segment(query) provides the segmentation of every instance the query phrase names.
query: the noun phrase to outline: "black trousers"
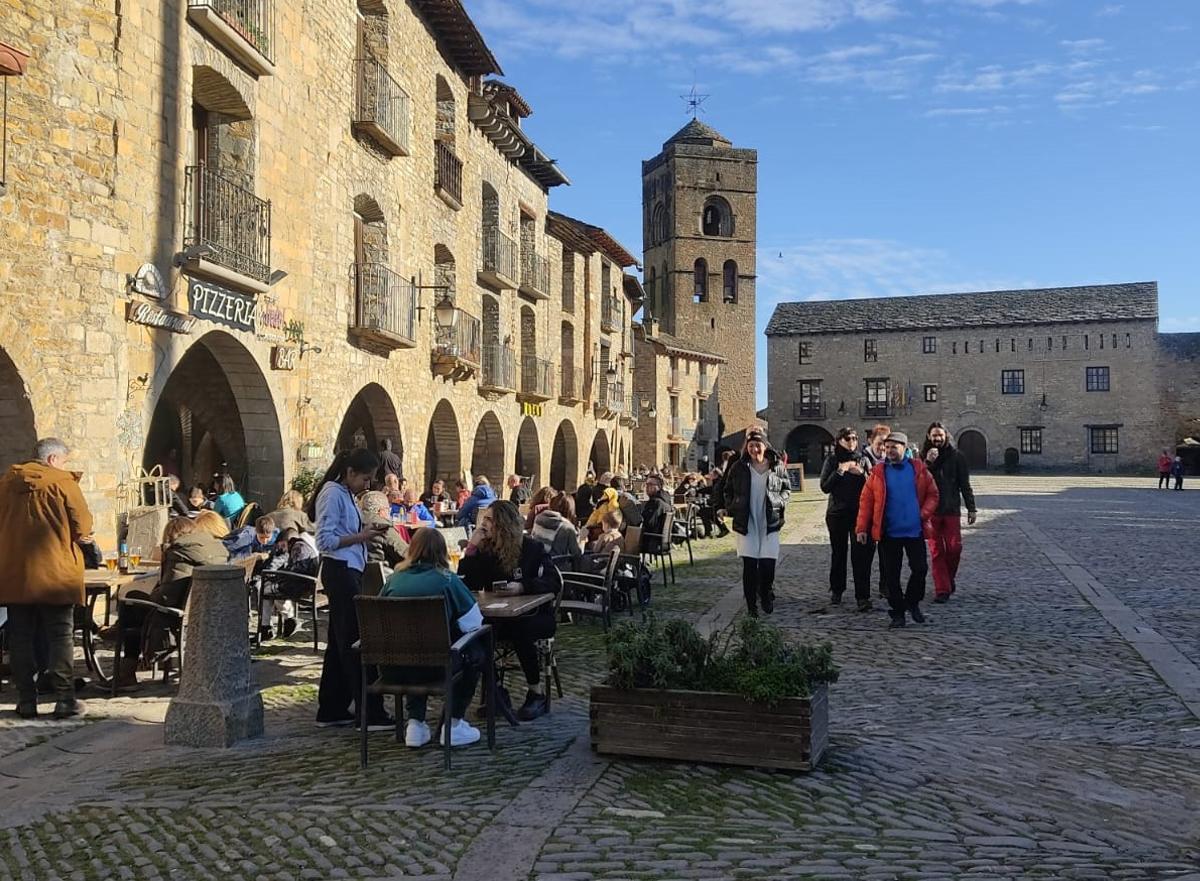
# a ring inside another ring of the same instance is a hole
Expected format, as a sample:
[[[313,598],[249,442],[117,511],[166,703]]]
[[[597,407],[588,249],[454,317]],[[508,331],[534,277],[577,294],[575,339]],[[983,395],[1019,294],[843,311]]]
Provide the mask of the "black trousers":
[[[874,555],[874,542],[869,539],[866,544],[859,544],[855,537],[856,513],[827,514],[826,521],[831,548],[830,581],[830,591],[840,596],[846,589],[848,556],[853,574],[856,601],[870,600],[870,578],[872,562]]]
[[[1159,472],[1158,489],[1168,488],[1170,485],[1170,472]]]
[[[321,582],[328,599],[329,625],[318,696],[318,721],[335,721],[350,716],[352,705],[356,707],[354,714],[358,718],[362,709],[356,706],[361,687],[361,669],[358,657],[351,647],[359,640],[359,628],[354,599],[361,592],[362,572],[353,569],[340,560],[324,558],[321,573]],[[368,696],[367,721],[377,720],[385,716],[381,695]],[[373,681],[378,674],[374,669],[368,669],[368,679]]]
[[[41,671],[37,656],[37,643],[44,639],[48,650],[46,668],[56,701],[69,701],[74,699],[73,658],[74,605],[61,605],[28,604],[7,606],[12,675],[20,704],[35,704],[37,699],[37,676]]]
[[[903,616],[906,610],[920,603],[925,596],[928,567],[926,544],[924,538],[893,538],[883,537],[878,544],[879,561],[882,585],[887,589],[891,614]],[[910,573],[906,588],[901,589],[901,574],[903,559],[906,555],[908,561]]]
[[[545,639],[555,635],[557,623],[552,613],[537,612],[526,616],[494,621],[494,635],[497,643],[507,642],[512,645],[528,686],[537,686],[540,681],[540,667],[536,644],[538,640]]]
[[[752,613],[756,613],[759,601],[773,595],[773,584],[777,560],[769,558],[760,558],[742,557],[743,565],[743,587],[744,597],[748,610]]]

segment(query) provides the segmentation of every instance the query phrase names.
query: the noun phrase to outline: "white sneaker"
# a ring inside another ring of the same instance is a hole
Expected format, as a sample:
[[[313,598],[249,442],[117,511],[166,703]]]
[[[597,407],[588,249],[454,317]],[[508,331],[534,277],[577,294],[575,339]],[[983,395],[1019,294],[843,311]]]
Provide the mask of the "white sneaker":
[[[405,741],[407,747],[412,748],[421,748],[430,742],[431,738],[431,732],[427,722],[411,719],[407,721]]]
[[[450,743],[452,747],[471,745],[478,742],[481,738],[481,732],[470,724],[464,719],[453,719],[450,728]],[[443,745],[445,742],[445,728],[443,728]]]

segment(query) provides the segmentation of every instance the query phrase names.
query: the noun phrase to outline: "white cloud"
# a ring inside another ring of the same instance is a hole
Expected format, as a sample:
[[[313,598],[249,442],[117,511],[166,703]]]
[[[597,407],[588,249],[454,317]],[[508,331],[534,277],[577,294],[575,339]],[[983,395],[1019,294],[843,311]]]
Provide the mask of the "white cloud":
[[[979,117],[1010,113],[1010,107],[999,105],[988,107],[945,107],[933,108],[924,112],[923,116],[927,118],[966,117]]]
[[[1099,38],[1087,38],[1089,39],[1067,40],[1063,40],[1059,43],[1070,53],[1076,55],[1088,55],[1106,48],[1106,40]]]
[[[1110,17],[1118,15],[1123,11],[1124,6],[1120,4],[1107,4],[1099,9],[1096,14],[1099,17]]]

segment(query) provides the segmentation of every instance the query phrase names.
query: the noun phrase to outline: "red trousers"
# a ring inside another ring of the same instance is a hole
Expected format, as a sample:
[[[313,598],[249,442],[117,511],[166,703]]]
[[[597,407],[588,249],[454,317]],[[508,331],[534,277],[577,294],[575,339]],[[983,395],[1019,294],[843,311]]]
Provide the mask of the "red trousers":
[[[935,596],[945,596],[951,593],[953,581],[956,577],[962,553],[961,522],[961,515],[934,515],[932,519],[933,537],[927,540],[930,552]]]

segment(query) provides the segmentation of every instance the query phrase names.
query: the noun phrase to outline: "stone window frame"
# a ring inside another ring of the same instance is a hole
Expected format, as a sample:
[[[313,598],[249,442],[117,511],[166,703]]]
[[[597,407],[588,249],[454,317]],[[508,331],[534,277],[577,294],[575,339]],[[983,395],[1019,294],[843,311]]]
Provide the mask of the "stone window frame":
[[[823,379],[802,379],[797,381],[798,387],[798,397],[801,405],[819,406],[823,399],[822,394]]]
[[[1087,392],[1107,392],[1111,391],[1111,372],[1109,366],[1085,366],[1085,388]]]
[[[1043,451],[1043,426],[1024,426],[1019,428],[1019,450],[1022,455],[1041,455]]]
[[[863,345],[864,363],[878,363],[878,340],[873,338],[868,338],[863,340]]]
[[[1087,426],[1089,433],[1089,448],[1092,455],[1114,455],[1119,454],[1119,425],[1092,425]]]
[[[936,354],[937,350],[937,336],[924,336],[922,342],[922,354]]]
[[[864,379],[864,405],[867,417],[880,413],[886,414],[890,407],[890,377],[870,377]]]
[[[924,384],[923,389],[923,399],[925,403],[938,403],[938,384]]]
[[[798,342],[798,362],[800,366],[811,364],[812,359],[811,342],[803,340]]]
[[[1025,394],[1025,378],[1023,369],[1007,369],[1001,371],[1001,391],[1002,395],[1021,395]]]

